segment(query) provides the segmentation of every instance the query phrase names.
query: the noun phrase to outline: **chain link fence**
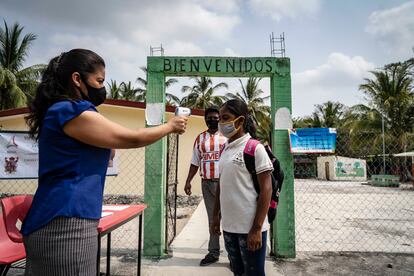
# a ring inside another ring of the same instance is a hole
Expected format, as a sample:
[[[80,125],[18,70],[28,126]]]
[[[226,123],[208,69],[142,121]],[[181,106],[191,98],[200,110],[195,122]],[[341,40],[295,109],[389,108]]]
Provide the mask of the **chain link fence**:
[[[337,149],[335,155],[320,155],[314,154],[294,155],[296,247],[297,251],[337,251],[404,253],[414,253],[414,204],[413,167],[412,157],[397,157],[396,154],[414,150],[413,145],[405,134],[393,133],[388,133],[383,136],[379,133],[362,133],[351,135],[346,130],[337,129]]]
[[[177,175],[178,167],[178,142],[179,138],[178,134],[171,134],[168,136],[167,155],[167,177],[166,202],[166,241],[166,249],[171,244],[177,233],[177,196],[178,174]]]
[[[332,251],[391,252],[414,253],[414,209],[413,162],[411,157],[395,157],[397,153],[414,151],[414,144],[400,134],[386,135],[383,139],[380,133],[365,133],[351,136],[338,129],[336,155],[321,155],[311,154],[294,156],[296,246],[297,251]],[[118,172],[117,176],[107,176],[104,199],[105,204],[125,204],[142,203],[144,199],[145,149],[116,150]],[[167,173],[168,183],[166,198],[166,240],[169,245],[176,233],[176,202],[178,136],[170,136],[169,140]],[[113,232],[112,237],[113,255],[133,260],[136,256],[136,250],[138,243],[138,220],[136,219]],[[0,180],[0,197],[16,194],[33,194],[37,186],[37,180],[33,179]],[[373,183],[372,179],[379,175],[397,176],[398,188],[391,182],[380,185]],[[102,246],[107,243],[103,239]]]

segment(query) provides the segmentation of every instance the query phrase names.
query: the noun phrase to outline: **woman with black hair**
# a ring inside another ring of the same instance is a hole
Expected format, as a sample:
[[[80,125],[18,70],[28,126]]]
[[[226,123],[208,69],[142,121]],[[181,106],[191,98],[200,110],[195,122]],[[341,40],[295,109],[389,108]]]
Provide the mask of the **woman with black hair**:
[[[96,107],[104,102],[107,93],[104,86],[105,74],[105,64],[103,59],[93,51],[82,49],[74,49],[52,59],[44,73],[33,100],[29,104],[30,113],[26,118],[32,137],[39,142],[39,167],[38,186],[30,209],[23,223],[22,230],[27,257],[25,275],[89,275],[96,275],[96,268],[98,237],[97,228],[102,209],[104,185],[111,149],[116,148],[134,148],[146,146],[171,133],[181,133],[185,131],[187,118],[183,117],[174,117],[165,124],[157,127],[131,130],[110,121],[98,113]]]
[[[271,176],[273,166],[263,146],[258,144],[254,153],[255,159],[255,169],[261,193],[256,192],[251,174],[246,168],[243,156],[244,150],[249,139],[255,138],[256,130],[254,122],[248,111],[247,105],[243,101],[235,99],[225,102],[220,109],[219,131],[229,139],[222,151],[219,164],[220,170],[220,184],[217,189],[213,223],[211,231],[220,236],[220,219],[222,223],[225,245],[234,275],[260,276],[265,275],[264,265],[265,261],[267,231],[269,227],[267,216],[272,191]]]

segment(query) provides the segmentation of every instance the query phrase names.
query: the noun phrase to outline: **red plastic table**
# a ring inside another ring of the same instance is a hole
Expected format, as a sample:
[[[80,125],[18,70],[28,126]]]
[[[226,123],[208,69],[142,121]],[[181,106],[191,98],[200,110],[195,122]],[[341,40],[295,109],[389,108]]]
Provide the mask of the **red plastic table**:
[[[97,267],[97,275],[100,275],[100,267],[101,245],[101,238],[107,234],[107,258],[106,275],[110,275],[110,267],[111,245],[111,232],[116,229],[133,219],[139,216],[138,246],[138,262],[137,275],[141,275],[141,255],[142,233],[142,217],[144,210],[148,207],[144,204],[138,205],[106,205],[102,208],[104,212],[110,212],[110,214],[101,218],[98,227],[98,244]]]

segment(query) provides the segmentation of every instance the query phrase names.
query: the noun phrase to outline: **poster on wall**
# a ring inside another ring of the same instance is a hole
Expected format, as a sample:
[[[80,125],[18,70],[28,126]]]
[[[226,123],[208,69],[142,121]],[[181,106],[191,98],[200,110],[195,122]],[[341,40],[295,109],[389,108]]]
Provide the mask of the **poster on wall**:
[[[335,171],[336,177],[340,178],[343,177],[365,177],[365,172],[366,170],[365,163],[360,160],[356,159],[352,160],[344,160],[336,161],[335,164]]]
[[[336,149],[336,128],[299,128],[297,129],[289,129],[289,136],[291,153],[334,153]]]
[[[33,179],[38,178],[38,146],[37,142],[30,138],[28,132],[13,131],[0,131],[0,159],[1,163],[0,174],[0,179]],[[112,176],[117,175],[117,157],[112,152],[107,172],[107,175]]]

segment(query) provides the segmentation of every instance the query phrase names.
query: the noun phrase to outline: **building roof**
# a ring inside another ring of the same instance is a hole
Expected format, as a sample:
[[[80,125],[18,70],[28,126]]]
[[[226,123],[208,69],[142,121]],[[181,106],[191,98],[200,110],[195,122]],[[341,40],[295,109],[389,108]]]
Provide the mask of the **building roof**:
[[[146,109],[146,104],[142,102],[138,102],[122,100],[111,99],[107,99],[104,104],[107,105],[136,108],[142,109]],[[29,109],[27,107],[23,107],[21,108],[17,108],[5,110],[0,111],[0,118],[3,117],[13,116],[17,115],[21,115],[29,113]],[[200,116],[204,116],[204,110],[198,109],[191,109],[191,114],[194,115]],[[169,112],[174,112],[176,107],[174,106],[166,106],[166,111]]]
[[[414,151],[410,151],[412,152],[405,152],[396,154],[393,156],[400,157],[414,157]]]

